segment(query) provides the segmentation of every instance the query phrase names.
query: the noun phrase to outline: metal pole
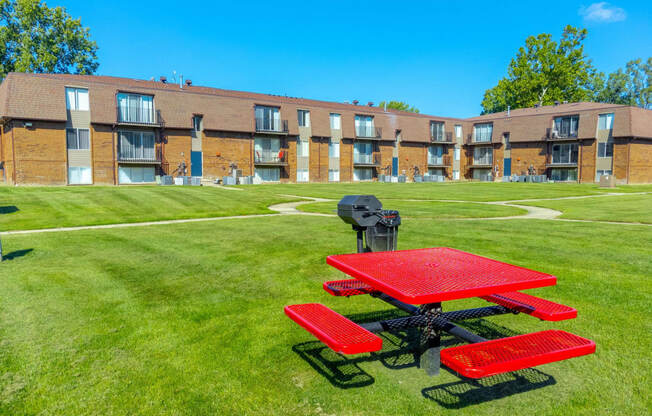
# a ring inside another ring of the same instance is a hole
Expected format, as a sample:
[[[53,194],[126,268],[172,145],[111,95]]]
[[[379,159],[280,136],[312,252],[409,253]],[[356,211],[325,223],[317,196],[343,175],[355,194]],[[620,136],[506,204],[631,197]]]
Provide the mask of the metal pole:
[[[357,229],[357,252],[359,253],[363,253],[365,252],[364,247],[363,236],[363,232],[361,229]]]
[[[1,237],[0,239],[0,262],[4,261],[3,260],[2,244]]]
[[[438,375],[440,370],[440,353],[441,337],[440,328],[435,325],[436,321],[432,319],[427,319],[427,325],[424,330],[425,342],[424,348],[420,357],[420,367],[425,369],[426,373],[430,376]],[[441,302],[423,305],[421,308],[425,317],[437,317],[441,312]]]

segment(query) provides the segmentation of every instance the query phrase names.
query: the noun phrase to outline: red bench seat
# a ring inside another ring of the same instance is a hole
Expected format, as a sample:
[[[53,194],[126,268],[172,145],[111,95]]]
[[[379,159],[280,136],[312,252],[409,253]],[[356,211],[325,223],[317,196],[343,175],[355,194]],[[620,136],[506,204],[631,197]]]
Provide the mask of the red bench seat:
[[[285,314],[337,353],[354,354],[367,352],[378,351],[382,348],[382,339],[341,315],[319,303],[312,303],[308,304],[290,305],[284,308]]]
[[[515,291],[485,296],[481,296],[481,298],[488,301],[522,313],[528,314],[546,321],[559,321],[569,319],[577,318],[577,310],[573,308],[524,293]]]
[[[441,362],[451,369],[466,377],[473,378],[480,378],[531,367],[593,353],[596,347],[594,342],[570,333],[558,330],[549,330],[539,332],[455,347],[441,350]]]
[[[323,284],[324,290],[334,296],[351,296],[369,294],[377,291],[369,285],[356,279],[345,279],[347,280],[328,281]]]

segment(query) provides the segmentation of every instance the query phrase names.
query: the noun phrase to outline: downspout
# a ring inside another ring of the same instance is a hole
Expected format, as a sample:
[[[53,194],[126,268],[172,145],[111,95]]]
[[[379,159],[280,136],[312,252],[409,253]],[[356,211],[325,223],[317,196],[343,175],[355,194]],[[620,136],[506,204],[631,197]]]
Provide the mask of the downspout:
[[[16,167],[15,146],[14,131],[13,120],[11,123],[12,149],[12,168],[13,166],[12,179],[15,187],[17,185],[16,180]]]
[[[114,165],[112,169],[114,185],[117,185],[116,174],[117,165],[116,156],[116,150],[115,129],[115,125],[113,125],[112,128],[112,159],[113,165]]]

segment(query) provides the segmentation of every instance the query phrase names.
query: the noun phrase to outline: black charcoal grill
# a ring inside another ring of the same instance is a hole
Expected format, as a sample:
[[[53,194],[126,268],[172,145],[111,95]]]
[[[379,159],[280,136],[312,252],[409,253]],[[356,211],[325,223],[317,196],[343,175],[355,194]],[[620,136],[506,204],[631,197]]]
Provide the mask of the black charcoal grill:
[[[402,222],[398,211],[392,210],[383,210],[381,202],[374,195],[347,195],[341,199],[338,205],[338,216],[346,223],[351,224],[353,229],[357,232],[357,252],[395,251],[397,247],[397,242],[398,228]]]

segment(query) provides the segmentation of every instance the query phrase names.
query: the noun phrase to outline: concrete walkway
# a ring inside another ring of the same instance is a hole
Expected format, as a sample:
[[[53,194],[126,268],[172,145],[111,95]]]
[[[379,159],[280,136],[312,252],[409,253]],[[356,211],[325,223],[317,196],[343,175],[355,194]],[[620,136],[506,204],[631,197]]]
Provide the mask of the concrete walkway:
[[[318,202],[331,202],[335,200],[329,199],[291,195],[279,195],[279,196],[304,199],[302,201],[290,202],[271,205],[269,209],[278,213],[270,214],[259,214],[202,218],[153,221],[145,222],[125,223],[54,228],[10,231],[0,232],[0,236],[10,235],[76,231],[85,230],[138,227],[146,226],[200,222],[280,216],[287,215],[297,215],[327,217],[336,217],[332,214],[306,212],[297,210],[297,206]],[[454,219],[450,221],[481,221],[521,219],[533,219],[606,224],[643,226],[651,227],[652,224],[633,222],[620,222],[574,219],[563,219],[557,218],[563,213],[552,209],[518,204],[518,202],[529,202],[559,200],[591,198],[597,197],[652,194],[652,192],[638,192],[636,193],[610,193],[594,195],[533,199],[485,202],[454,200],[431,200],[405,199],[401,201],[429,202],[475,203],[480,204],[509,206],[523,209],[528,212],[523,215],[495,217]]]

